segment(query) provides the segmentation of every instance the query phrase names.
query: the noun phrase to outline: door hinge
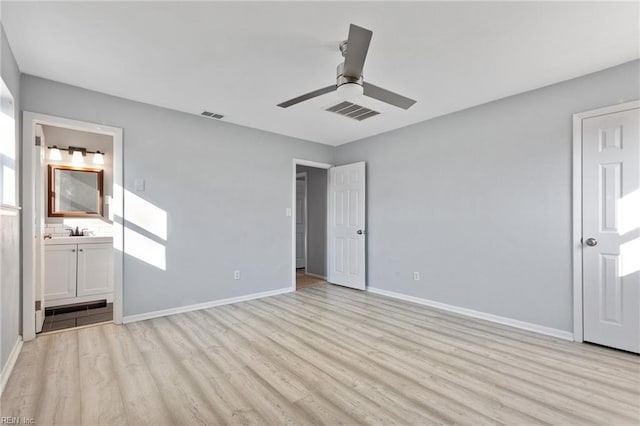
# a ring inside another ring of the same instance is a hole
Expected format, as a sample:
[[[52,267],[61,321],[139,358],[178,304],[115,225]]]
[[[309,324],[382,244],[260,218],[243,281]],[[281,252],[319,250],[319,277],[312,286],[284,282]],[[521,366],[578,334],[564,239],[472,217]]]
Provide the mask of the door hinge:
[[[37,311],[41,310],[41,302],[42,301],[38,300],[36,301],[35,302],[35,310]]]
[[[35,139],[35,145],[37,146],[41,146],[41,138],[40,136],[36,136]]]

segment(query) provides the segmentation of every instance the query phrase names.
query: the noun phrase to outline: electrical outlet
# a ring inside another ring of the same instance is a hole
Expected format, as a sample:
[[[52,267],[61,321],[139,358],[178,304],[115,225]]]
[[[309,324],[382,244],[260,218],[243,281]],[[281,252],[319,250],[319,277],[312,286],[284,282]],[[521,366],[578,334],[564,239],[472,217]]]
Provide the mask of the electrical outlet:
[[[240,272],[239,270],[235,270],[234,273],[234,278],[235,280],[239,280],[240,278]]]
[[[415,281],[419,281],[420,279],[420,273],[418,272],[413,272],[413,280]]]

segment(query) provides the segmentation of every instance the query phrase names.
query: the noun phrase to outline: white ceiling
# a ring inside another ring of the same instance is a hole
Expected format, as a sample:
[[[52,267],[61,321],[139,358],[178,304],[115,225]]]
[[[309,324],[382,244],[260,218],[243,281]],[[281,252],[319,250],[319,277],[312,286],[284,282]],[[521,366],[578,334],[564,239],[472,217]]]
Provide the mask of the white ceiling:
[[[312,3],[127,2],[2,2],[2,23],[22,72],[134,100],[196,114],[206,110],[223,114],[229,122],[332,145],[337,145],[412,124],[420,121],[627,62],[639,58],[639,3],[581,2],[448,2],[403,3],[393,2]],[[335,67],[341,60],[337,44],[346,38],[350,22],[371,29],[374,33],[364,72],[365,80],[419,101],[407,112],[365,97],[358,102],[383,114],[360,123],[322,110],[338,101],[335,92],[284,110],[275,104],[335,82]]]

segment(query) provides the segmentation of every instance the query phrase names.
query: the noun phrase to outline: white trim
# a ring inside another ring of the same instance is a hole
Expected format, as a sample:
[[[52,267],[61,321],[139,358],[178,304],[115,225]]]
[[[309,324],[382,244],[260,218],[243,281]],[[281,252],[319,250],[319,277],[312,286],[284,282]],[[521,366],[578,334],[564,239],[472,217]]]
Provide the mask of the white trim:
[[[326,281],[326,276],[321,275],[308,272],[305,272],[305,275],[317,278],[322,279]]]
[[[34,169],[36,151],[35,144],[36,124],[48,125],[89,132],[109,135],[113,137],[113,167],[114,191],[116,186],[124,187],[123,140],[123,132],[121,128],[24,111],[23,115],[22,150],[22,229],[23,280],[22,289],[23,322],[22,333],[24,341],[35,339],[35,303],[36,298],[35,289],[35,252],[34,237],[37,233],[35,227]],[[119,229],[121,233],[114,232],[114,323],[121,323],[123,314],[123,276],[124,226],[117,227],[114,221],[114,230]],[[114,212],[122,219],[124,202],[124,190],[122,195],[114,198]]]
[[[7,360],[0,373],[0,397],[4,390],[10,376],[16,363],[22,348],[23,344],[22,338],[19,335],[13,348]]]
[[[431,307],[442,310],[459,314],[521,329],[562,339],[572,341],[573,337],[572,332],[552,328],[522,321],[495,315],[460,307],[404,294],[389,291],[373,287],[367,287],[367,291],[374,293]]]
[[[296,214],[295,210],[296,188],[296,177],[297,173],[296,168],[297,165],[305,166],[323,169],[328,169],[333,167],[332,164],[294,158],[292,161],[291,202],[292,207],[291,210],[292,214],[291,219],[291,282],[290,287],[292,292],[296,290],[296,259],[295,242],[296,224],[295,220]],[[329,254],[329,244],[327,244],[327,257]]]
[[[122,319],[124,324],[139,321],[172,315],[224,305],[236,303],[288,293],[292,291],[289,287],[257,293],[223,299],[216,300],[208,302],[167,309],[140,314],[126,316]]]
[[[579,113],[573,115],[573,147],[572,190],[572,260],[573,302],[573,341],[583,342],[583,291],[582,238],[582,121],[587,118],[634,109],[640,107],[640,100],[628,102]]]

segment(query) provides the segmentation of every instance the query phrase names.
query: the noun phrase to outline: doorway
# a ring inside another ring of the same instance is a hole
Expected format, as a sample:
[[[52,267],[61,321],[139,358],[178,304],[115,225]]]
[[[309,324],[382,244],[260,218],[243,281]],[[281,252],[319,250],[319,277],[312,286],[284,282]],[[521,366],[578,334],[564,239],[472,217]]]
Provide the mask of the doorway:
[[[295,234],[295,246],[296,290],[326,283],[327,226],[327,169],[302,165],[296,165]]]
[[[23,339],[30,340],[38,333],[108,321],[122,323],[122,314],[123,228],[122,223],[123,209],[123,170],[122,129],[28,112],[23,113],[23,207]]]
[[[586,341],[632,352],[640,353],[640,101],[636,101],[574,115],[574,281],[574,340]]]
[[[295,291],[297,287],[297,280],[314,278],[329,283],[360,290],[366,290],[366,162],[359,162],[339,166],[294,158],[292,170],[291,208],[287,208],[287,216],[293,216],[291,222],[291,238],[292,244],[291,257],[292,267],[291,290]],[[321,249],[315,251],[317,258],[323,259],[324,263],[312,261],[311,240],[324,242],[320,245]],[[311,214],[317,215],[316,223],[319,230],[313,239],[310,229]],[[320,189],[313,189],[311,173],[320,173],[319,178],[315,180]],[[320,197],[323,201],[312,206],[310,202],[312,196]],[[296,267],[304,264],[304,269]],[[320,254],[323,246],[324,252]]]

